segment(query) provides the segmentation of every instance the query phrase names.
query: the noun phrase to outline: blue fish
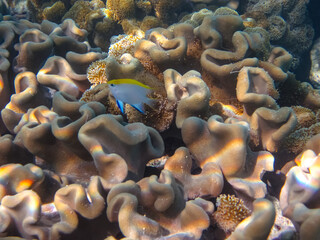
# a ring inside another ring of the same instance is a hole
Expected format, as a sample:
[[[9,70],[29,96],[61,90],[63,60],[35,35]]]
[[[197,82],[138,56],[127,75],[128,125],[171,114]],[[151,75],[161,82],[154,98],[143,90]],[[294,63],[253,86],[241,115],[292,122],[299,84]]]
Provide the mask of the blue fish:
[[[116,100],[118,106],[121,112],[124,114],[124,105],[125,103],[130,105],[140,112],[140,113],[145,114],[144,104],[146,104],[153,108],[156,101],[146,96],[152,92],[152,88],[136,80],[132,79],[116,79],[108,81],[109,88],[112,94]]]

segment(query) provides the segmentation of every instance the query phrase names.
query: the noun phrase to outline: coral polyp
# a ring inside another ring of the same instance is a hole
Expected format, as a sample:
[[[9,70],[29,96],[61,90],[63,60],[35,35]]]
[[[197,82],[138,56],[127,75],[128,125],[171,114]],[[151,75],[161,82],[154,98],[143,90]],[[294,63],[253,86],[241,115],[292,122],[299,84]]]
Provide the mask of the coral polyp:
[[[226,232],[228,233],[233,232],[239,223],[250,215],[250,211],[245,205],[242,199],[240,199],[233,195],[226,194],[222,194],[216,199],[217,211],[213,213],[213,217],[214,221],[218,224],[218,226]]]
[[[93,86],[96,86],[98,84],[106,83],[107,82],[106,69],[106,61],[104,60],[98,60],[96,61],[95,61],[88,67],[87,72],[87,78]]]
[[[108,55],[114,57],[119,61],[122,55],[126,53],[128,53],[132,55],[134,54],[134,49],[136,42],[144,37],[144,32],[140,31],[134,34],[124,35],[120,35],[113,38],[113,43],[110,45]]]

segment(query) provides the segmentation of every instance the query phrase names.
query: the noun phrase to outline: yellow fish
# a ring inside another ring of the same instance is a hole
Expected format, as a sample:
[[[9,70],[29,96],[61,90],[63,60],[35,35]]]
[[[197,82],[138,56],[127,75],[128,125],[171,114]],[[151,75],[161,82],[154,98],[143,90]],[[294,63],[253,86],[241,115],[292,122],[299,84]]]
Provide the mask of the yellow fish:
[[[109,88],[112,94],[116,100],[118,107],[124,115],[124,105],[125,103],[130,105],[143,114],[145,114],[144,104],[146,104],[153,108],[156,101],[146,96],[152,92],[152,88],[136,80],[132,79],[116,79],[108,81]]]

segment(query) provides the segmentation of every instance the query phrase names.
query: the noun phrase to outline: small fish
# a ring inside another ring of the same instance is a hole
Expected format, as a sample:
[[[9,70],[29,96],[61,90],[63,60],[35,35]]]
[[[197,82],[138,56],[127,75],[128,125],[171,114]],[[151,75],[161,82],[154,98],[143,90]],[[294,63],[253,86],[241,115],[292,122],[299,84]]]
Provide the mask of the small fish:
[[[145,114],[144,103],[152,107],[155,105],[155,100],[148,97],[147,95],[152,92],[152,88],[136,80],[132,79],[116,79],[108,81],[109,87],[112,94],[116,100],[118,107],[124,115],[124,105],[125,103],[130,105],[143,114]]]

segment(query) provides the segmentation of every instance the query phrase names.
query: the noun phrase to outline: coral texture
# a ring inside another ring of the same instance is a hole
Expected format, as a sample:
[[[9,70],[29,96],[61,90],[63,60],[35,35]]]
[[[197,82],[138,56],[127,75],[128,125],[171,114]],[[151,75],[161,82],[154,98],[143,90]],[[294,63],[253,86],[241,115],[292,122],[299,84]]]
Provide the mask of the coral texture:
[[[307,0],[280,1],[248,0],[117,0],[67,1],[15,0],[0,2],[0,239],[78,240],[153,239],[200,239],[271,239],[319,239],[319,226],[320,92],[317,88],[317,41],[312,43],[313,32],[307,13]],[[139,88],[149,90],[143,93],[153,104],[143,106],[145,112],[141,113],[133,107],[139,105],[126,100],[119,110],[119,96],[140,98]],[[315,44],[311,53],[313,66],[308,73],[308,61],[298,61],[308,56],[310,45]]]
[[[225,231],[228,232],[233,232],[239,223],[250,215],[250,211],[244,204],[242,200],[237,198],[233,195],[226,195],[222,194],[217,197],[216,201],[217,211],[214,212],[213,217],[215,221],[219,226],[221,228]]]

